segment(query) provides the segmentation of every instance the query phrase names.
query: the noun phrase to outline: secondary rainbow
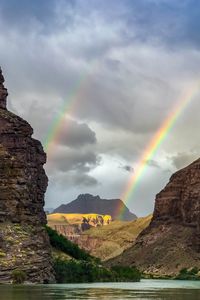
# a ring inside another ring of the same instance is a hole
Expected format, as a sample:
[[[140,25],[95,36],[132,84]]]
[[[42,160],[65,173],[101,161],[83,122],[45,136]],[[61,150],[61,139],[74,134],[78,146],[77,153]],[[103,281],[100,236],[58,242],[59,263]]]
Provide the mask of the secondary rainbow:
[[[132,176],[131,176],[121,197],[125,204],[128,204],[143,174],[144,173],[149,161],[152,159],[162,143],[166,138],[168,134],[180,116],[184,111],[191,101],[192,101],[199,90],[200,82],[199,82],[194,85],[178,100],[173,108],[170,113],[164,121],[161,126],[155,134],[148,145],[145,149],[137,164],[137,168],[134,168],[134,172]],[[118,210],[118,215],[123,216],[124,210],[120,208]]]
[[[77,102],[80,97],[81,96],[83,83],[85,82],[85,76],[82,76],[79,80],[75,86],[70,92],[67,98],[64,102],[59,112],[54,119],[51,125],[45,140],[44,143],[44,148],[47,153],[48,153],[48,157],[51,153],[50,152],[51,149],[53,152],[53,145],[61,131],[63,123],[67,115],[71,115],[76,109]]]
[[[48,155],[48,157],[50,157],[52,152],[53,152],[54,146],[61,131],[64,122],[67,122],[66,119],[67,116],[71,116],[74,114],[72,113],[76,111],[78,105],[80,105],[79,101],[81,100],[81,102],[82,102],[84,98],[84,94],[87,90],[87,85],[91,82],[90,78],[94,73],[97,67],[99,62],[97,61],[93,61],[92,60],[90,69],[86,72],[81,75],[79,79],[76,83],[74,87],[70,90],[68,95],[61,108],[51,124],[46,137],[43,144],[44,144],[44,148]],[[67,132],[64,133],[67,134]]]

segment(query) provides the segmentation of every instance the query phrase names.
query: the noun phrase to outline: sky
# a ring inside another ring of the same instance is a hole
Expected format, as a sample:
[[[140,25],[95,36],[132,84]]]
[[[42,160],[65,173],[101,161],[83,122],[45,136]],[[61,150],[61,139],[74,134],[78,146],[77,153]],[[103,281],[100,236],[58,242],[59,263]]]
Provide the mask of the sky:
[[[34,129],[34,137],[40,140],[45,146],[54,124],[62,112],[62,120],[54,138],[47,145],[47,163],[45,167],[49,180],[49,184],[45,199],[47,207],[55,208],[62,203],[67,203],[73,200],[81,193],[89,193],[106,198],[120,198],[145,149],[181,95],[200,79],[200,1],[196,0],[63,0],[0,0],[0,60],[9,94],[7,108],[28,121]],[[167,183],[172,173],[185,166],[198,158],[200,145],[199,132],[200,90],[180,116],[170,132],[146,168],[127,204],[130,210],[140,217],[153,212],[155,196]]]

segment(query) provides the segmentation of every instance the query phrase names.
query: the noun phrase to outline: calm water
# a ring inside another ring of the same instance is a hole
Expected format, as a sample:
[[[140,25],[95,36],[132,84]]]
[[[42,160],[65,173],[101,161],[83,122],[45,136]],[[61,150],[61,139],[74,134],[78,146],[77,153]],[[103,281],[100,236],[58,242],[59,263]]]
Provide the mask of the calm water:
[[[177,300],[181,299],[186,300],[200,300],[200,282],[194,281],[181,281],[159,280],[143,280],[139,283],[103,283],[81,284],[44,285],[14,286],[4,285],[0,285],[0,300],[53,300],[76,299],[102,299],[106,300],[113,299],[120,299],[124,300],[129,299],[164,299]]]

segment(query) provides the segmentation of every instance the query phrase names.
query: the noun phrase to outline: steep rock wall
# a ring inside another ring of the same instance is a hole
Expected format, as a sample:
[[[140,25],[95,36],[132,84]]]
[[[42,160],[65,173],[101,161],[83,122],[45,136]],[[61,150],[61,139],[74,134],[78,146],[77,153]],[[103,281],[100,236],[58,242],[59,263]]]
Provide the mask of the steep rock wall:
[[[46,156],[40,142],[32,138],[33,130],[27,122],[7,110],[6,105],[7,91],[3,84],[4,79],[0,68],[0,282],[8,282],[12,281],[12,275],[14,270],[19,269],[25,272],[27,276],[27,280],[31,282],[49,282],[54,281],[49,242],[44,226],[47,222],[43,208],[44,204],[44,196],[47,186],[48,180],[42,165],[46,162]]]

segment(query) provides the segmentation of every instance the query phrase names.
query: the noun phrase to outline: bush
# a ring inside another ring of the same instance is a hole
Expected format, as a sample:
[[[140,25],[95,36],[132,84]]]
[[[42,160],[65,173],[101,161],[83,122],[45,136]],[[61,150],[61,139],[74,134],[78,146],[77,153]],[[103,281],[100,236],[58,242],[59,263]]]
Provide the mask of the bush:
[[[181,269],[179,273],[176,277],[175,279],[184,280],[198,280],[200,279],[198,275],[199,269],[196,267],[193,268],[188,270],[189,269],[185,268]]]
[[[56,259],[54,262],[54,268],[56,275],[56,279],[57,283],[72,283],[91,282],[116,281],[114,277],[114,275],[110,270],[91,262],[83,261],[77,261],[73,260],[67,261]]]
[[[54,268],[56,275],[56,279],[57,283],[70,283],[93,282],[103,282],[136,281],[140,281],[140,272],[136,268],[122,267],[113,267],[110,269],[104,267],[100,265],[95,264],[94,262],[81,261],[69,260],[71,261],[62,260],[57,258],[54,262]]]
[[[115,272],[118,279],[118,281],[133,281],[135,282],[140,281],[141,277],[141,273],[140,272],[136,267],[118,266],[113,266],[112,268],[111,266],[111,271]]]
[[[20,284],[24,283],[24,282],[26,279],[26,273],[24,271],[17,269],[13,271],[12,274],[13,283],[16,284]]]
[[[57,231],[47,226],[46,225],[46,229],[50,239],[51,246],[69,255],[76,259],[81,260],[90,261],[96,259],[93,257],[88,253],[77,245],[68,240],[67,238],[62,235],[58,234]]]

